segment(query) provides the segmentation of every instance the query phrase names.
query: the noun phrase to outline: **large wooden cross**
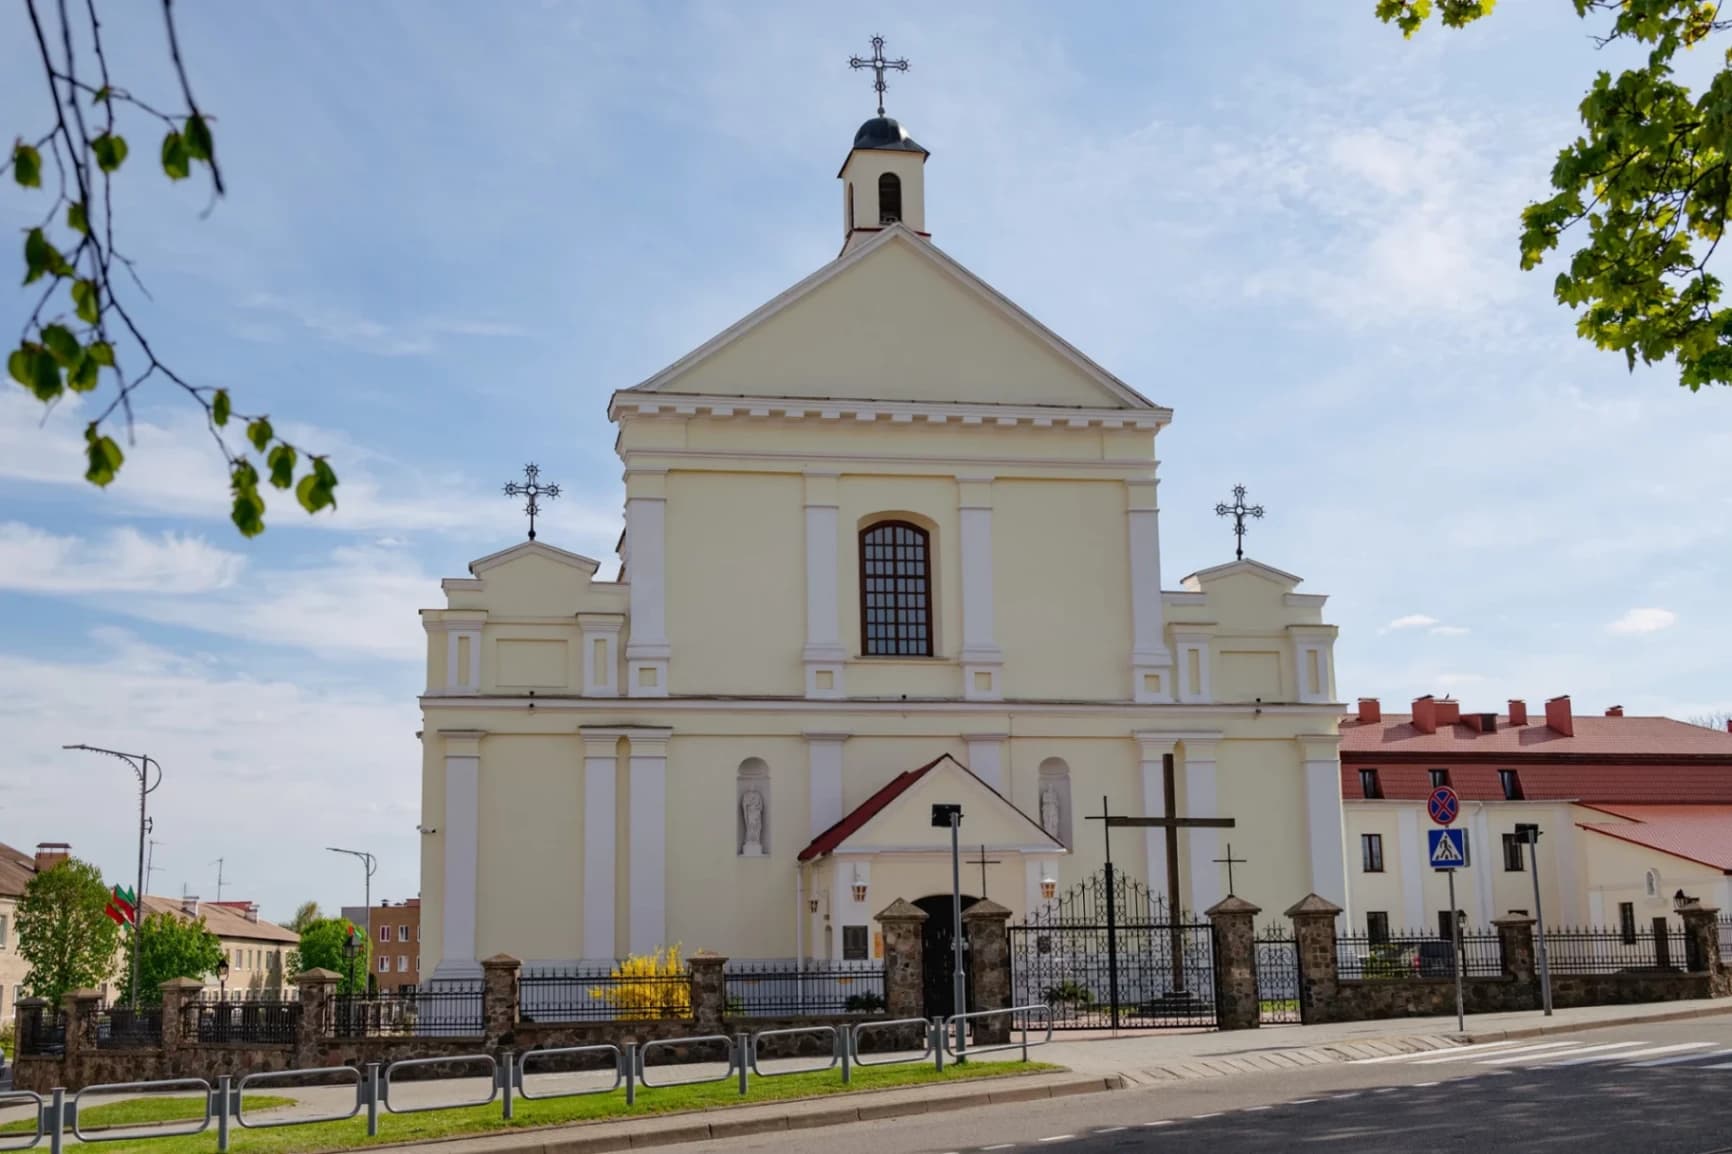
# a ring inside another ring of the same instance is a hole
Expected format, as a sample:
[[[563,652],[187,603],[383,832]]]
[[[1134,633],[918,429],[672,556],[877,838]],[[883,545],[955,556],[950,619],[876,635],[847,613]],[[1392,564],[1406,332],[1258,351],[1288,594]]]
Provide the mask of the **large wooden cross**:
[[[1175,816],[1176,804],[1175,764],[1172,753],[1162,757],[1164,817],[1112,815],[1103,796],[1103,812],[1100,816],[1089,815],[1088,820],[1103,820],[1107,839],[1107,867],[1111,870],[1110,829],[1115,827],[1154,828],[1164,831],[1167,883],[1167,917],[1170,928],[1172,974],[1175,989],[1184,989],[1184,973],[1179,862],[1177,830],[1192,828],[1235,828],[1234,818],[1188,818]]]

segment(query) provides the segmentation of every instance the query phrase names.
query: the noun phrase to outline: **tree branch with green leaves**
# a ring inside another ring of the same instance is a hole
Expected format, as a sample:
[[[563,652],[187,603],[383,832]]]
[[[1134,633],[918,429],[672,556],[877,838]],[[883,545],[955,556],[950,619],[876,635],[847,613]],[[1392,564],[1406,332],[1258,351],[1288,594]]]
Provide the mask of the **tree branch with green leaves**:
[[[135,293],[149,299],[133,262],[116,245],[115,182],[131,152],[121,120],[132,119],[163,131],[158,161],[167,179],[179,182],[200,173],[209,180],[212,207],[226,192],[209,114],[195,101],[180,51],[172,0],[162,0],[162,15],[183,111],[165,112],[116,84],[110,74],[95,0],[22,0],[55,117],[51,126],[35,138],[19,137],[0,167],[21,188],[47,191],[54,198],[23,239],[24,286],[42,285],[16,347],[6,357],[9,376],[47,406],[59,405],[69,394],[108,395],[85,426],[85,479],[102,488],[114,481],[126,458],[111,430],[118,421],[131,448],[134,394],[153,382],[170,384],[201,409],[205,424],[228,469],[232,523],[247,537],[263,532],[266,504],[260,477],[279,490],[291,490],[307,513],[335,507],[336,474],[325,457],[311,453],[280,435],[268,415],[237,412],[227,386],[195,385],[158,356],[129,305]]]
[[[1578,108],[1584,133],[1561,150],[1551,173],[1552,195],[1522,210],[1519,250],[1523,270],[1539,267],[1571,230],[1586,225],[1586,238],[1554,281],[1554,298],[1578,313],[1577,334],[1602,349],[1621,352],[1630,368],[1671,358],[1679,368],[1679,383],[1695,391],[1708,384],[1732,384],[1732,309],[1722,305],[1723,281],[1710,269],[1726,230],[1732,191],[1732,49],[1700,94],[1675,79],[1674,61],[1680,51],[1700,48],[1732,25],[1721,17],[1720,4],[1691,0],[1571,0],[1579,18],[1604,21],[1592,38],[1600,48],[1623,41],[1646,46],[1645,64],[1618,73],[1600,70]],[[1461,28],[1491,13],[1495,0],[1377,0],[1376,16],[1412,37],[1434,14],[1445,27]]]

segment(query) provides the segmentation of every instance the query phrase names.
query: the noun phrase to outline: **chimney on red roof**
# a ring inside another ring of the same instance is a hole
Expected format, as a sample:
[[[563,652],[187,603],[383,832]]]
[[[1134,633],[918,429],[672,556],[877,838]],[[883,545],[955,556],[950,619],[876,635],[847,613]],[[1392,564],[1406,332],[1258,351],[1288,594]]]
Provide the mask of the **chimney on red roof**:
[[[1510,699],[1508,703],[1509,721],[1511,726],[1522,726],[1528,724],[1528,713],[1525,701],[1520,699]]]
[[[1605,710],[1605,717],[1624,717],[1622,705],[1614,705]]]
[[[247,921],[254,923],[259,922],[259,905],[255,902],[248,902],[245,907],[243,913]]]
[[[1460,711],[1459,702],[1446,697],[1437,701],[1437,723],[1441,726],[1456,725],[1460,720]]]
[[[37,844],[34,859],[34,869],[39,873],[49,870],[69,859],[71,846],[67,843],[45,843]]]
[[[1381,722],[1381,711],[1379,699],[1362,697],[1358,701],[1358,721],[1362,724],[1375,724]]]
[[[1412,723],[1415,729],[1422,733],[1431,734],[1436,732],[1438,721],[1436,701],[1430,694],[1415,699],[1412,705]]]
[[[1573,737],[1573,717],[1570,695],[1561,695],[1547,701],[1545,708],[1547,726],[1562,736]]]

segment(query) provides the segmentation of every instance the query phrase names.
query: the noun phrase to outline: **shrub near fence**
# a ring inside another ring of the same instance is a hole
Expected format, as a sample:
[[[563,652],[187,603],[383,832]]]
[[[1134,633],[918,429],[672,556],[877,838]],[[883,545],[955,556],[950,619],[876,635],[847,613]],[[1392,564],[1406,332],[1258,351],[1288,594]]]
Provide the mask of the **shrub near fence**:
[[[519,1008],[521,1020],[542,1023],[556,1023],[683,1019],[691,1017],[690,974],[684,971],[655,972],[623,962],[610,966],[581,967],[524,974],[519,980]]]

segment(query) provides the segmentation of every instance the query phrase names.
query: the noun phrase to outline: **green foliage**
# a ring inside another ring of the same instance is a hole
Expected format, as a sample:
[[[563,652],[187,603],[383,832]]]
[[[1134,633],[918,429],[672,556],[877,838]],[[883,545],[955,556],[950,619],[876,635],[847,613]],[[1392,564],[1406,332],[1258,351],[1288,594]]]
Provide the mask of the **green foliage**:
[[[880,1013],[886,1009],[886,1000],[874,991],[850,996],[845,1000],[844,1009],[846,1013]]]
[[[183,977],[201,979],[213,973],[224,956],[220,939],[206,927],[204,919],[190,920],[171,913],[157,913],[144,918],[140,928],[142,939],[140,958],[140,1002],[149,1003],[160,1001],[162,982]],[[128,937],[123,973],[123,1000],[131,1001],[132,936]]]
[[[98,986],[111,975],[119,929],[104,913],[111,892],[95,866],[77,859],[69,859],[31,877],[15,911],[19,954],[31,968],[23,984],[26,996],[46,998],[57,1005],[67,991]]]
[[[291,976],[313,969],[324,969],[340,974],[339,993],[362,993],[366,991],[371,965],[371,943],[363,927],[355,927],[361,947],[354,961],[351,980],[351,967],[344,948],[352,924],[341,918],[319,918],[309,922],[301,932],[298,948],[290,952],[287,961],[288,972]]]
[[[1095,1000],[1092,991],[1087,987],[1072,980],[1068,980],[1060,984],[1049,988],[1044,992],[1043,999],[1048,1006],[1055,1007],[1064,1006],[1085,1007],[1093,1005]]]
[[[1617,74],[1600,70],[1578,108],[1584,132],[1561,150],[1551,173],[1552,195],[1523,209],[1519,245],[1521,266],[1533,270],[1558,248],[1565,232],[1585,222],[1588,236],[1553,282],[1554,297],[1578,313],[1577,334],[1600,348],[1622,353],[1628,366],[1674,359],[1681,384],[1696,391],[1706,384],[1732,384],[1732,310],[1721,305],[1722,280],[1710,271],[1732,204],[1732,51],[1700,94],[1675,80],[1673,63],[1677,53],[1700,45],[1732,24],[1718,19],[1719,5],[1693,0],[1571,0],[1580,18],[1609,17],[1609,27],[1595,37],[1602,45],[1624,40],[1646,46],[1645,63]],[[1376,15],[1412,36],[1436,8],[1445,26],[1460,28],[1490,13],[1490,0],[1378,0]]]
[[[209,116],[196,105],[177,50],[171,57],[187,112],[175,117],[107,82],[109,61],[103,56],[102,29],[93,0],[86,19],[66,7],[33,9],[49,26],[35,26],[43,61],[51,61],[49,44],[79,44],[73,55],[89,52],[89,60],[63,59],[44,64],[46,81],[55,92],[65,88],[68,102],[54,104],[54,121],[38,140],[17,138],[9,154],[0,154],[0,175],[9,167],[18,188],[43,190],[43,155],[49,152],[61,177],[40,225],[26,231],[23,242],[23,285],[46,282],[28,313],[17,346],[7,351],[7,375],[46,405],[62,400],[66,392],[96,394],[107,380],[115,395],[95,410],[86,433],[86,479],[99,487],[114,482],[125,457],[104,426],[118,413],[131,422],[131,393],[148,382],[167,380],[202,408],[229,469],[233,524],[247,537],[263,532],[265,509],[253,456],[267,463],[272,486],[293,493],[309,514],[336,507],[337,474],[324,457],[306,452],[278,435],[263,415],[244,416],[248,434],[244,443],[232,443],[220,433],[235,415],[227,388],[193,385],[160,360],[126,307],[126,278],[137,281],[134,266],[116,246],[116,197],[130,145],[118,126],[122,113],[159,120],[164,130],[159,162],[171,183],[206,173],[217,197],[225,192]],[[118,340],[142,368],[123,374],[115,346]],[[80,91],[89,93],[92,115],[75,115],[71,101]],[[170,45],[177,44],[172,7],[162,5]],[[73,77],[102,75],[98,89]],[[69,302],[77,324],[67,323],[63,310]],[[63,230],[51,223],[63,217]]]
[[[309,900],[301,904],[285,927],[298,934],[304,934],[308,927],[323,917],[317,902]]]

